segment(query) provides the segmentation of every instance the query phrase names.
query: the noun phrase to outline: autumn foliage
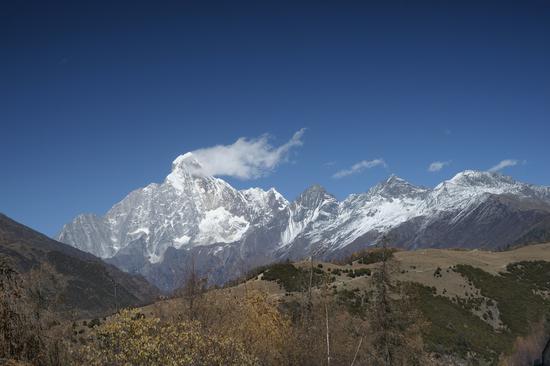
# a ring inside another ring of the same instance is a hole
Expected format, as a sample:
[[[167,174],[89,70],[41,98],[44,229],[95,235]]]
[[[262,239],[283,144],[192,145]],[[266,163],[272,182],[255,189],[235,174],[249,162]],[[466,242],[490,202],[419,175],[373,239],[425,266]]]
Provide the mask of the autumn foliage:
[[[99,365],[132,365],[136,366],[155,365],[177,366],[184,365],[253,365],[257,363],[254,356],[246,352],[243,344],[232,338],[210,334],[202,328],[199,323],[191,321],[183,321],[163,323],[157,318],[149,318],[144,316],[137,309],[123,310],[116,316],[97,329],[90,343],[74,351],[74,364]]]

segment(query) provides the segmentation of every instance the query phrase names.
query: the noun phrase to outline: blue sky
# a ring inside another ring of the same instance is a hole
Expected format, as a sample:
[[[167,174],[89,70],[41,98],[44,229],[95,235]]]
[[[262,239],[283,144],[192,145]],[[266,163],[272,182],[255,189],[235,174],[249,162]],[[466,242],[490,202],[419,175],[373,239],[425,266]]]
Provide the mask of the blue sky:
[[[97,1],[83,9],[75,4],[28,2],[16,7],[10,1],[0,4],[0,157],[0,211],[51,236],[79,212],[103,213],[132,190],[165,179],[173,159],[184,152],[233,143],[242,136],[254,142],[269,133],[264,147],[268,152],[288,142],[297,131],[306,128],[298,144],[289,149],[274,166],[253,179],[226,177],[237,188],[273,186],[291,200],[311,184],[319,183],[340,198],[366,189],[394,173],[416,184],[432,186],[464,169],[486,170],[507,159],[517,162],[501,171],[525,182],[550,185],[550,2],[540,1],[313,2],[209,3],[116,2],[115,6]],[[450,162],[437,172],[427,171],[430,163]],[[335,178],[334,174],[343,170],[354,172]]]

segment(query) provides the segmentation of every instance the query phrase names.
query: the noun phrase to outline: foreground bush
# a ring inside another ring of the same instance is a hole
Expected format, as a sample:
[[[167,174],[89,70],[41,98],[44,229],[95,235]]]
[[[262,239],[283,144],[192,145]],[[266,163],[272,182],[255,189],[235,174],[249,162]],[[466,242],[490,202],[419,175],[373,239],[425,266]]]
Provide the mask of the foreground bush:
[[[200,303],[197,320],[204,328],[209,330],[210,334],[215,334],[221,337],[233,339],[244,346],[248,354],[252,355],[263,365],[283,365],[291,342],[290,335],[292,331],[292,324],[289,318],[278,309],[278,300],[270,298],[266,293],[251,289],[241,295],[236,295],[230,292],[207,295],[207,300]],[[176,314],[175,319],[189,319],[186,306],[179,307],[183,312]]]
[[[91,342],[75,351],[75,364],[96,365],[131,365],[135,366],[144,365],[164,365],[168,366],[185,365],[257,365],[256,358],[246,353],[242,344],[229,337],[217,336],[208,334],[195,322],[180,321],[162,324],[158,318],[146,318],[136,310],[123,310],[119,315],[96,329]]]
[[[47,277],[51,276],[51,272],[47,266],[42,266],[34,269],[27,273],[25,277],[21,276],[7,260],[0,253],[0,364],[13,365],[41,365],[45,366],[66,364],[66,354],[63,343],[64,335],[59,327],[57,318],[48,310],[49,298],[41,286]]]

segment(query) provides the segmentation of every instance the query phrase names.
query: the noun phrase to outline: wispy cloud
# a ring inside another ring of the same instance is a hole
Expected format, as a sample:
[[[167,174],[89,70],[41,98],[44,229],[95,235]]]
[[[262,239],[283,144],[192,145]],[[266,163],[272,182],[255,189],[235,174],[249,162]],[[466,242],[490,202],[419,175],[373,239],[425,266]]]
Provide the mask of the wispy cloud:
[[[494,166],[487,170],[490,172],[497,172],[505,168],[515,166],[519,164],[520,162],[519,160],[511,159],[507,159],[503,160]]]
[[[287,161],[290,153],[292,149],[303,145],[302,138],[305,132],[304,127],[292,135],[291,139],[284,144],[274,148],[270,143],[268,135],[263,135],[257,138],[248,138],[242,137],[232,144],[228,145],[219,145],[207,148],[199,149],[191,152],[196,159],[201,164],[196,169],[195,173],[211,176],[229,176],[241,179],[252,179],[267,175],[277,166],[282,163]]]
[[[342,178],[351,175],[359,173],[364,170],[380,166],[386,167],[387,165],[383,159],[375,159],[373,160],[364,160],[357,163],[352,166],[348,169],[344,169],[337,172],[333,175],[333,178]]]
[[[441,170],[446,166],[447,166],[452,162],[450,161],[436,161],[434,162],[433,162],[429,165],[428,170],[430,172],[437,172]]]

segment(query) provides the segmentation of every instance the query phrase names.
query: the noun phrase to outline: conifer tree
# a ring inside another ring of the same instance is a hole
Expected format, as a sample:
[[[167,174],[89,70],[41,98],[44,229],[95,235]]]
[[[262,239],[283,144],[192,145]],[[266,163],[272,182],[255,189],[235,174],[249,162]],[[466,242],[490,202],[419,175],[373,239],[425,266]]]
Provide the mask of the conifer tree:
[[[423,325],[422,318],[412,304],[412,299],[407,284],[401,283],[393,283],[392,275],[397,268],[397,262],[392,259],[391,252],[388,248],[388,240],[385,236],[381,242],[382,257],[379,268],[373,275],[374,287],[374,297],[370,303],[371,307],[369,314],[369,327],[370,331],[367,337],[371,340],[367,358],[371,360],[370,364],[376,366],[427,365],[428,361],[424,356],[422,344],[421,329]]]

